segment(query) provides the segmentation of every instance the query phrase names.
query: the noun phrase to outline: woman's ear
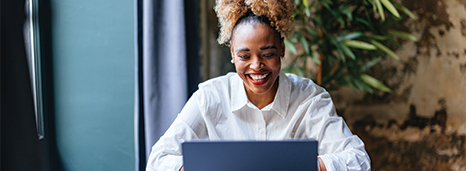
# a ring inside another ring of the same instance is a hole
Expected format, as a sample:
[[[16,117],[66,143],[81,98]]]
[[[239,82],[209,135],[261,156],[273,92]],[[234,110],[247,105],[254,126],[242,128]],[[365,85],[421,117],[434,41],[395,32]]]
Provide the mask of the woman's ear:
[[[284,37],[282,37],[280,41],[281,43],[281,54],[282,52],[281,57],[283,57],[285,56],[285,50]]]
[[[231,63],[234,63],[234,58],[235,60],[234,56],[235,58],[234,49],[232,45],[230,40],[230,45],[229,43],[231,56],[232,60],[231,58]]]
[[[231,40],[229,46],[230,47],[231,57],[234,58],[234,50]]]

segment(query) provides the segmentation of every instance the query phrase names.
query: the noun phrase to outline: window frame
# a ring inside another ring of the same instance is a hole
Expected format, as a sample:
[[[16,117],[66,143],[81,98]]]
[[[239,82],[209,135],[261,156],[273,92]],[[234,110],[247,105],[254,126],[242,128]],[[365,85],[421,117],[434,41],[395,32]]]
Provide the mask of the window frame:
[[[43,88],[42,67],[41,48],[40,37],[39,14],[39,4],[38,0],[26,0],[25,10],[27,17],[24,28],[25,41],[29,64],[31,83],[32,91],[33,95],[35,116],[36,124],[36,128],[39,141],[45,138],[44,117],[44,105]]]

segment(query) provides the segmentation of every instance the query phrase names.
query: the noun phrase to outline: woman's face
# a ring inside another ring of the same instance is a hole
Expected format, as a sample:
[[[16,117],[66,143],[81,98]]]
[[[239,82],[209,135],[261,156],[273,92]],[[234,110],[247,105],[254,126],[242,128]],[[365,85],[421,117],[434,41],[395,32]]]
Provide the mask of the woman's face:
[[[244,25],[238,25],[234,32],[231,43],[231,52],[235,65],[236,70],[238,74],[243,80],[248,96],[253,95],[269,95],[274,96],[278,87],[277,80],[281,67],[281,62],[280,58],[284,55],[284,45],[283,40],[271,27],[261,24],[246,24]]]

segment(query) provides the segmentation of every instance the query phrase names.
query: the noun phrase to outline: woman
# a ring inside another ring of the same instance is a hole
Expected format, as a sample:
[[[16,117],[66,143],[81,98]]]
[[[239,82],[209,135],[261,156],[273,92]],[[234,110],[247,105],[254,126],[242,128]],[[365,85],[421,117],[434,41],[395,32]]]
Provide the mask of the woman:
[[[267,0],[255,0],[251,1],[237,0],[219,0],[215,8],[221,25],[221,34],[218,40],[220,44],[227,44],[230,48],[232,57],[237,73],[230,73],[224,76],[212,79],[200,84],[198,89],[188,101],[183,109],[168,130],[153,147],[146,170],[182,170],[181,141],[193,139],[230,140],[273,140],[300,139],[304,138],[317,140],[319,144],[319,164],[320,170],[370,170],[370,160],[364,148],[363,142],[356,136],[352,134],[341,117],[337,116],[329,94],[322,88],[315,84],[310,80],[291,74],[284,74],[281,70],[281,60],[284,55],[284,40],[282,36],[289,32],[293,5],[293,1]]]

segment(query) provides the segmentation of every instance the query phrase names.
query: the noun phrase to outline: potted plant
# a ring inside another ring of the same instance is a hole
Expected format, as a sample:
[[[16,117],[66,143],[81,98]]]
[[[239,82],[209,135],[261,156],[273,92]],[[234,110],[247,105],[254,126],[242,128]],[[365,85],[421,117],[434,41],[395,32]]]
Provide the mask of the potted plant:
[[[291,72],[301,76],[310,78],[328,90],[334,90],[341,86],[349,86],[362,91],[372,93],[376,89],[387,92],[391,90],[375,78],[366,73],[367,70],[375,65],[386,57],[387,55],[398,60],[399,58],[391,49],[401,48],[399,39],[405,39],[416,42],[416,38],[408,33],[393,29],[394,25],[407,16],[414,19],[415,17],[407,8],[398,3],[386,0],[295,0],[296,9],[293,16],[295,21],[295,25],[293,30],[289,37],[285,40],[285,47],[295,55],[292,64],[283,68],[284,72]],[[318,66],[317,74],[313,75],[306,67],[307,60],[313,60]],[[303,53],[298,53],[297,47],[302,48]]]

